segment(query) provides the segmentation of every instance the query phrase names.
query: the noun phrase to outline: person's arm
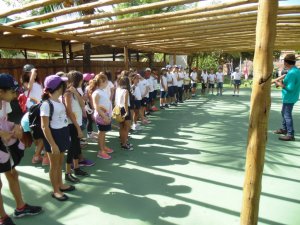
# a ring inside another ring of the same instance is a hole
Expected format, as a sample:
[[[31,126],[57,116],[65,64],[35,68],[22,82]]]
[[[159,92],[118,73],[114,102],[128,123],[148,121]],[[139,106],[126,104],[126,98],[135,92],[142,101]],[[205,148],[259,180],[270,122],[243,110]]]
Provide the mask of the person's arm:
[[[128,103],[129,93],[126,89],[125,94],[125,98],[124,102],[125,100],[124,104],[125,112],[124,117],[125,117],[129,114],[128,109],[129,111],[128,107]]]
[[[35,68],[34,67],[31,71],[30,79],[27,86],[28,91],[31,91],[33,86],[33,84],[35,81],[37,74],[37,69]]]
[[[78,137],[78,138],[82,138],[83,136],[82,130],[81,129],[78,123],[77,122],[76,117],[73,111],[72,110],[72,92],[66,92],[64,96],[65,103],[66,109],[66,113],[68,117],[72,122],[76,128],[77,129]]]
[[[109,122],[110,119],[109,118],[106,114],[106,111],[104,107],[99,104],[100,97],[97,93],[96,95],[93,95],[92,98],[93,106],[94,108],[97,112],[100,117],[104,119],[103,120],[106,122]]]

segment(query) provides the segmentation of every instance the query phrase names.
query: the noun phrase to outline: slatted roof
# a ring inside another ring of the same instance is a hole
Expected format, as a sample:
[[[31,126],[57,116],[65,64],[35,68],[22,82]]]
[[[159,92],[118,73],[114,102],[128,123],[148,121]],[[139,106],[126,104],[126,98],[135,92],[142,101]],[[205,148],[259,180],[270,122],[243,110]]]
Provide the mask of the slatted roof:
[[[126,0],[108,0],[96,1],[80,5],[67,7],[63,9],[37,16],[31,16],[10,21],[6,19],[15,14],[39,8],[42,6],[66,2],[62,0],[39,0],[20,8],[0,12],[1,23],[0,28],[0,48],[26,49],[42,51],[61,52],[61,40],[71,41],[74,51],[82,51],[82,43],[89,42],[94,46],[105,46],[122,48],[126,46],[131,49],[140,51],[159,52],[175,54],[188,54],[212,51],[254,51],[258,0],[241,0],[211,5],[204,7],[196,7],[165,13],[120,19],[115,18],[119,15],[123,15],[150,10],[199,2],[199,0],[168,0],[126,8],[120,10],[114,9],[108,12],[96,12],[91,15],[80,16],[80,14],[61,20],[55,19],[60,16],[105,6],[120,4]],[[280,6],[278,11],[277,34],[275,45],[275,50],[284,50],[289,49],[300,50],[300,0],[299,5],[291,6]],[[106,18],[114,18],[108,21],[98,21]],[[53,22],[43,22],[49,19]],[[91,24],[84,24],[89,20]]]

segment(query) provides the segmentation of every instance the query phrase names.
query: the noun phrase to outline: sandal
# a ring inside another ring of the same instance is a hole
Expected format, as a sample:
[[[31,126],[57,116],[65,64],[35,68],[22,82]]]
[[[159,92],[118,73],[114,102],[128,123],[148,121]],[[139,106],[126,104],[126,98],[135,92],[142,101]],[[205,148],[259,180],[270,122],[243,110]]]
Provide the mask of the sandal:
[[[63,192],[67,192],[74,191],[75,190],[75,186],[71,185],[69,187],[64,189],[60,188],[60,191]]]
[[[51,194],[52,198],[53,198],[59,201],[65,201],[69,199],[67,195],[63,194],[61,197],[57,197],[54,193]]]

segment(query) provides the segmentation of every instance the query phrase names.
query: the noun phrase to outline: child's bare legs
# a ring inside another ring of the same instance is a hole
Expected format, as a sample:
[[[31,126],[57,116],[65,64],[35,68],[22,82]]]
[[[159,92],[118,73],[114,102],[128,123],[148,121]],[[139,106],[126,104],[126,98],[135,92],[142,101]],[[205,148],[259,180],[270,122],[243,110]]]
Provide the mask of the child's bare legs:
[[[38,139],[34,140],[35,147],[36,145],[34,157],[41,157],[41,153],[44,147],[43,140],[41,139]]]
[[[51,183],[53,188],[53,192],[56,197],[60,197],[64,195],[63,194],[60,190],[60,187],[61,189],[63,185],[62,178],[62,165],[64,158],[64,153],[57,154],[53,154],[48,152],[49,153],[47,153],[50,160],[50,166],[49,175]]]
[[[14,198],[16,203],[16,207],[18,208],[22,208],[25,204],[22,197],[19,181],[18,176],[18,172],[17,172],[14,167],[12,170],[5,172],[5,175],[8,181],[10,190]],[[3,203],[2,206],[3,208]]]

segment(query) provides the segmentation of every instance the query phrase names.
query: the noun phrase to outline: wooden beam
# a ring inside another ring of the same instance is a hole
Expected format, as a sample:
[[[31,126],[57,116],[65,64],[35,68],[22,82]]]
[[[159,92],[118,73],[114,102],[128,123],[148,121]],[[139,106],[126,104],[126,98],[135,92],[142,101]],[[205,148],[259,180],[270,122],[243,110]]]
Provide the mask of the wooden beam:
[[[124,50],[124,64],[125,70],[129,70],[129,64],[128,53],[128,49],[125,45]]]
[[[17,26],[31,22],[36,22],[63,15],[65,15],[76,12],[84,11],[86,10],[104,6],[123,2],[127,2],[127,0],[103,0],[101,1],[79,5],[76,5],[72,7],[67,8],[44,14],[35,16],[31,16],[8,23],[5,25],[10,26]]]
[[[89,21],[102,18],[106,18],[121,15],[149,10],[179,5],[199,1],[197,0],[165,0],[167,1],[151,3],[143,5],[137,6],[132,7],[124,9],[114,10],[111,12],[107,12],[90,15],[82,16],[78,18],[74,19],[67,19],[63,21],[56,22],[52,22],[44,24],[33,26],[29,28],[33,29],[37,29],[40,30],[53,27],[56,27],[69,24],[81,22],[85,21]]]
[[[52,4],[63,2],[65,0],[40,0],[38,1],[34,1],[21,7],[10,9],[0,13],[0,18],[3,18],[14,14],[26,12],[26,11],[31,10],[36,8],[41,7]]]
[[[270,97],[271,83],[273,67],[273,52],[276,35],[276,22],[278,6],[278,1],[260,0],[259,3],[259,7],[256,31],[256,40],[254,60],[254,77],[250,108],[250,113],[248,133],[247,155],[246,159],[244,188],[243,195],[243,201],[240,225],[256,225],[258,221],[259,205],[261,190],[262,177],[264,164],[265,150],[266,146],[269,115],[271,101]]]

